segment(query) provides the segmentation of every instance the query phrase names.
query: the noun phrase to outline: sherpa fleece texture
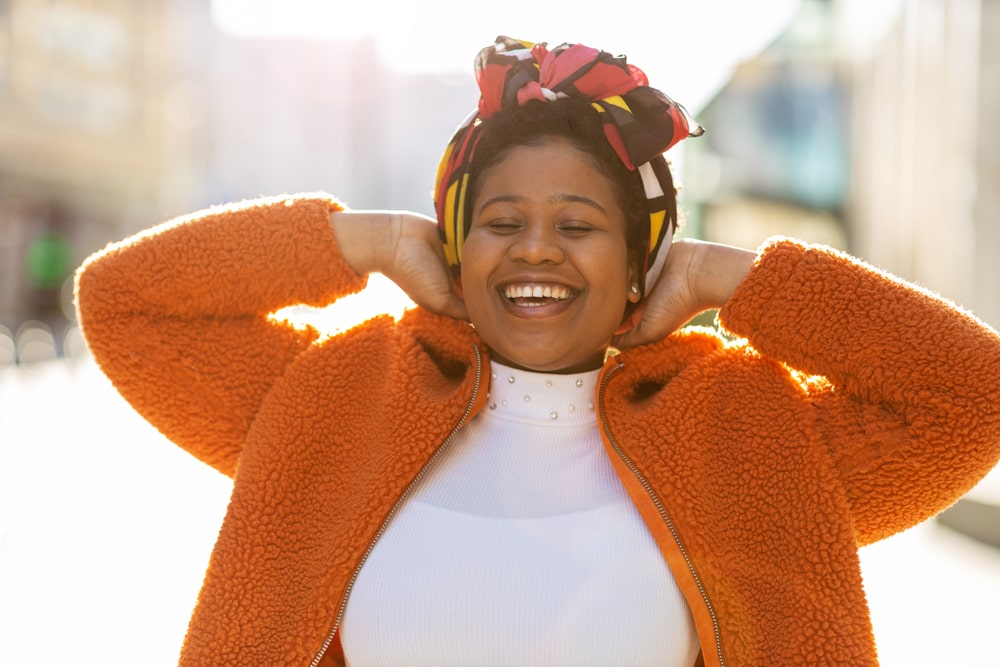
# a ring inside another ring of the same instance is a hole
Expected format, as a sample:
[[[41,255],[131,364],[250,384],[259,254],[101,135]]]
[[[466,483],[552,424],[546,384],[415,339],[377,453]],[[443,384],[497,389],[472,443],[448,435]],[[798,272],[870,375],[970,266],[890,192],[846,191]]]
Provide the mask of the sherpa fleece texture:
[[[753,269],[719,315],[725,328],[744,339],[733,343],[709,330],[683,329],[660,342],[611,356],[602,374],[597,397],[608,454],[654,535],[693,609],[706,665],[875,665],[876,656],[856,548],[905,529],[944,509],[990,470],[1000,456],[1000,343],[994,331],[942,300],[829,249],[776,239],[763,247]],[[325,336],[268,317],[291,304],[324,305],[363,288],[366,280],[352,272],[338,250],[328,214],[341,205],[327,195],[301,195],[215,208],[160,226],[103,250],[87,261],[76,278],[80,323],[97,361],[124,397],[167,437],[233,479],[233,494],[179,660],[185,666],[336,664],[342,660],[336,628],[355,571],[406,489],[450,434],[482,408],[488,390],[487,351],[469,325],[414,308],[398,320],[381,316],[339,335]]]

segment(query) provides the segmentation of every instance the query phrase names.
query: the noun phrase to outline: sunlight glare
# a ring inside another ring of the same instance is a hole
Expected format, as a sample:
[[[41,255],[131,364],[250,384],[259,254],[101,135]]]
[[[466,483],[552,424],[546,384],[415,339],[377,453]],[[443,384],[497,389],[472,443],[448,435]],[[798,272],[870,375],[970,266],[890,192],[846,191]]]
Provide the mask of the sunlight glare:
[[[645,70],[654,86],[663,87],[693,110],[708,101],[737,63],[754,55],[771,42],[789,22],[801,0],[760,0],[751,4],[740,0],[705,0],[698,2],[671,0],[637,0],[618,12],[610,11],[607,2],[578,0],[569,11],[565,4],[509,0],[500,12],[473,11],[468,3],[451,0],[425,0],[419,3],[378,0],[346,3],[323,0],[287,0],[281,4],[268,0],[212,0],[212,17],[220,31],[233,36],[255,39],[371,39],[384,66],[397,73],[471,77],[474,54],[500,34],[557,44],[566,41],[589,43],[614,53],[623,53]]]
[[[375,273],[369,275],[368,286],[361,292],[343,297],[326,307],[316,308],[305,306],[294,306],[282,309],[271,315],[274,319],[287,321],[296,326],[312,326],[323,335],[332,335],[349,329],[369,319],[382,314],[389,314],[398,320],[407,309],[411,308],[415,305],[396,284],[381,274]]]

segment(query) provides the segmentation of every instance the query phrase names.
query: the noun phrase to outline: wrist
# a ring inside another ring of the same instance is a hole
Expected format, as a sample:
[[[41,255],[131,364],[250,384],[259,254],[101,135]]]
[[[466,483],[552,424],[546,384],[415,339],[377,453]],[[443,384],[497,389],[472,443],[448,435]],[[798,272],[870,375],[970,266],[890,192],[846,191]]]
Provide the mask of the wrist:
[[[394,235],[398,226],[398,214],[391,211],[355,211],[346,210],[331,212],[331,223],[340,252],[349,266],[360,276],[382,271],[385,261],[384,255],[394,247]]]
[[[699,265],[695,273],[698,277],[698,293],[703,303],[709,308],[720,308],[726,304],[739,285],[743,281],[753,265],[756,255],[753,251],[723,244],[709,243],[703,245]]]

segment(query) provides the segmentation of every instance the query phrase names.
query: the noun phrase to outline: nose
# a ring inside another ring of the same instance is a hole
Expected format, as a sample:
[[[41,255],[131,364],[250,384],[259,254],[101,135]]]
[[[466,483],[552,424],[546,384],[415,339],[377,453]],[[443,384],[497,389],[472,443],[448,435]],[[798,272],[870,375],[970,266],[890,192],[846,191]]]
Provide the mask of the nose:
[[[527,225],[521,232],[514,237],[509,249],[509,255],[511,259],[532,264],[558,264],[565,260],[565,252],[563,248],[557,231],[549,225],[538,223],[532,223]]]

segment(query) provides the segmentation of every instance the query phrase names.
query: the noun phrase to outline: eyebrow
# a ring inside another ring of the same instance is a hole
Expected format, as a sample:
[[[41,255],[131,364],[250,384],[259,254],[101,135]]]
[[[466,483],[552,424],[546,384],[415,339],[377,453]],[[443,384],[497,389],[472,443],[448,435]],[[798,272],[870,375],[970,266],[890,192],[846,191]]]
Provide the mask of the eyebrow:
[[[591,207],[599,211],[604,215],[608,215],[607,210],[596,201],[586,196],[565,193],[554,195],[548,199],[548,203],[553,204],[580,203]],[[509,194],[511,195],[499,195],[486,200],[478,209],[477,213],[481,213],[484,209],[493,204],[498,203],[521,203],[527,200],[524,196]]]

